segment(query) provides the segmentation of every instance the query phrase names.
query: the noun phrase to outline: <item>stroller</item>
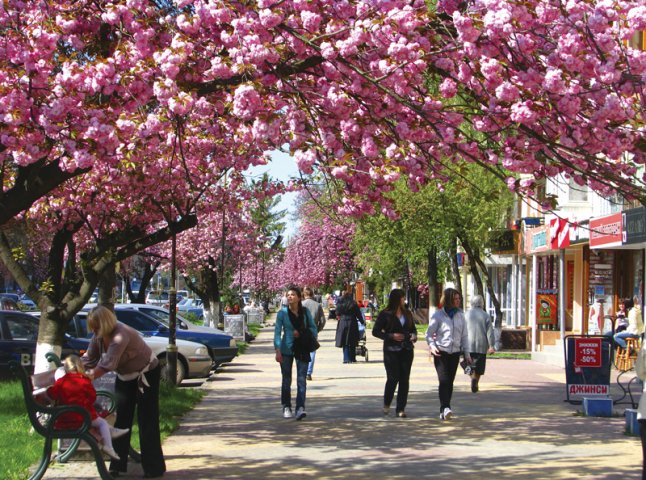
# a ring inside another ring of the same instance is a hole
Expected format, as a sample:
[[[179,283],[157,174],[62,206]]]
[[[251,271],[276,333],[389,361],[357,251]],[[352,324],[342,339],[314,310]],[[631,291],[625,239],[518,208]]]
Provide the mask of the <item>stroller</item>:
[[[364,357],[365,361],[368,362],[369,360],[369,356],[368,349],[366,345],[366,327],[364,323],[358,322],[359,334],[359,340],[356,347],[356,355]]]

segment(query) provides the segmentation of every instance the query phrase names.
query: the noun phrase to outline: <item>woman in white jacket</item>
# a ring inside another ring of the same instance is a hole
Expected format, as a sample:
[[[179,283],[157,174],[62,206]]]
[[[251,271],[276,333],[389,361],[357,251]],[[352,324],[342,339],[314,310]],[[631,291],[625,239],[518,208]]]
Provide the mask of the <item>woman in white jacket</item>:
[[[433,357],[439,384],[438,390],[440,402],[440,420],[448,420],[453,416],[450,403],[453,391],[453,386],[462,351],[468,364],[472,364],[468,346],[468,333],[464,313],[460,308],[461,302],[461,294],[453,288],[446,288],[443,293],[440,303],[442,307],[435,312],[430,320],[426,335],[430,353]]]

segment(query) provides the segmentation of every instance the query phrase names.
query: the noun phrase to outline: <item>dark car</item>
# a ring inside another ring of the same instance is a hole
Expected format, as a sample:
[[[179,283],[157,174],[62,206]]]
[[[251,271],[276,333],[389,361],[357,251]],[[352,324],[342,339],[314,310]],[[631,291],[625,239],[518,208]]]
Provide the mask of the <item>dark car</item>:
[[[220,333],[207,333],[188,330],[184,330],[176,329],[176,339],[185,340],[204,344],[208,349],[215,366],[229,362],[236,356],[238,351],[236,342],[231,335]],[[160,321],[144,313],[137,310],[123,309],[115,309],[115,313],[119,321],[146,335],[169,338],[169,328]]]
[[[39,327],[39,320],[33,316],[19,311],[7,310],[0,310],[0,375],[5,377],[10,375],[9,362],[13,360],[17,361],[29,371],[33,371]],[[73,353],[80,355],[85,352],[89,344],[88,339],[72,338],[66,334],[62,352],[63,357]]]

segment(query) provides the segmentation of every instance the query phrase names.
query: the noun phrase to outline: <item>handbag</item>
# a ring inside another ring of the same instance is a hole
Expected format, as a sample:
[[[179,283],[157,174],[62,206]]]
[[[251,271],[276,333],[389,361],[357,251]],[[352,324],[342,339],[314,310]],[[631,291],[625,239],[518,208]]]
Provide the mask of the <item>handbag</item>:
[[[301,332],[299,337],[300,343],[303,349],[308,352],[312,352],[320,348],[320,344],[310,329],[306,328]]]

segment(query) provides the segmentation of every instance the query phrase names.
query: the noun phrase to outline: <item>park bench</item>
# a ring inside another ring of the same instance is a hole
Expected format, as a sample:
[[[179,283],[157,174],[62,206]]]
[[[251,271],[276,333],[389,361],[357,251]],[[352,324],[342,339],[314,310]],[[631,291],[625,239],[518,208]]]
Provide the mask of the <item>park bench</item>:
[[[82,407],[69,405],[59,406],[54,405],[46,395],[47,388],[54,384],[55,370],[29,375],[24,368],[13,360],[10,364],[12,369],[17,375],[21,382],[28,416],[35,432],[44,437],[45,440],[42,457],[34,473],[28,480],[40,480],[44,475],[52,460],[52,441],[57,440],[71,440],[70,444],[63,454],[56,457],[60,461],[66,461],[76,450],[81,440],[87,443],[94,457],[100,477],[104,480],[112,480],[113,478],[107,470],[102,452],[92,430],[90,413]],[[79,427],[72,429],[65,429],[56,427],[56,420],[65,414],[72,412],[82,414],[83,422]],[[107,413],[111,413],[114,408],[114,399],[110,393],[98,391],[96,396],[109,396]],[[58,358],[55,354],[49,352],[46,356],[48,361],[60,365]]]

